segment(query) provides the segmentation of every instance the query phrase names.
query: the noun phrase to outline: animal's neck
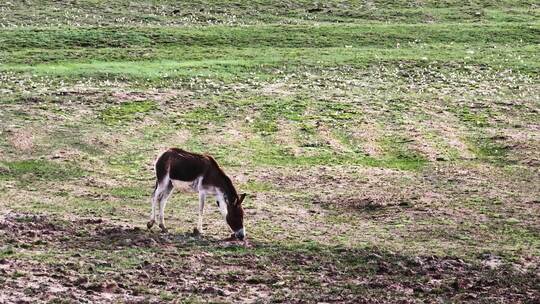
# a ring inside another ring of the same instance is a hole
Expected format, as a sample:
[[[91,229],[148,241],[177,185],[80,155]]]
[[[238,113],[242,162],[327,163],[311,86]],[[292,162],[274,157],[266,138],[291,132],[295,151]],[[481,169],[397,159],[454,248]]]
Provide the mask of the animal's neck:
[[[221,190],[228,204],[233,204],[238,197],[237,192],[232,183],[230,179],[222,170],[214,159],[210,157],[211,164],[210,171],[210,175],[213,176],[214,181],[215,185]]]
[[[230,185],[225,185],[222,189],[226,198],[228,204],[232,204],[237,198],[237,193],[232,184]]]
[[[237,194],[236,190],[232,184],[232,183],[228,177],[223,174],[223,178],[221,180],[219,187],[223,193],[228,204],[232,204],[237,198]]]

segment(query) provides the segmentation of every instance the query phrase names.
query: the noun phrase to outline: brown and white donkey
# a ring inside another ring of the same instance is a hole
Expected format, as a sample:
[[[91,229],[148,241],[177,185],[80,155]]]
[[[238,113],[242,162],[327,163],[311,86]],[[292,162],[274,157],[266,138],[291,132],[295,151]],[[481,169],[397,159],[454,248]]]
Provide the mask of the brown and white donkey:
[[[159,203],[159,226],[163,232],[167,231],[164,224],[164,211],[166,203],[173,189],[181,182],[189,183],[190,188],[198,192],[199,196],[199,208],[198,231],[202,234],[202,221],[206,196],[209,194],[215,195],[220,210],[227,223],[233,231],[236,238],[242,240],[246,237],[246,233],[243,223],[243,213],[242,203],[246,195],[245,193],[239,196],[229,177],[223,171],[213,157],[205,155],[190,152],[176,148],[170,148],[158,157],[155,164],[156,178],[157,178],[155,187],[152,197],[152,209],[150,219],[147,225],[149,230],[156,223],[156,208]]]

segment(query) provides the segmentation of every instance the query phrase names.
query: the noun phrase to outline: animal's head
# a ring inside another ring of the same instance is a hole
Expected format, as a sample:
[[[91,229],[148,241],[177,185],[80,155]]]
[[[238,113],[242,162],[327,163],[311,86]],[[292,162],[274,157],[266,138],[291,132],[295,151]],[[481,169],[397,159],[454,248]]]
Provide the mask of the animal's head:
[[[244,214],[242,206],[242,203],[246,196],[245,193],[237,197],[234,202],[228,204],[227,208],[228,210],[226,220],[228,224],[234,233],[235,237],[240,240],[242,240],[246,237],[246,233],[244,228],[243,219]]]

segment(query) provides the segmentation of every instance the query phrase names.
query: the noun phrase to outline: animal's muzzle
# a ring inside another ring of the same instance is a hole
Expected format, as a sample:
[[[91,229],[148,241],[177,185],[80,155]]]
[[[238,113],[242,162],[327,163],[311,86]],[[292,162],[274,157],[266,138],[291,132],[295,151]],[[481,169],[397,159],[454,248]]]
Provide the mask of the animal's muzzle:
[[[243,239],[247,236],[246,235],[244,228],[240,229],[234,233],[235,237],[240,240],[245,240]]]

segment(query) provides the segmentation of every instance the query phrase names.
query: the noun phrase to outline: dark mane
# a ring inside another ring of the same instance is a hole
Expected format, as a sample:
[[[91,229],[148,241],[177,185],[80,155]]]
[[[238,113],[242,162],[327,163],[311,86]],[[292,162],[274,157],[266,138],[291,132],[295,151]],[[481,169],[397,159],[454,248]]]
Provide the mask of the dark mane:
[[[235,204],[238,198],[238,196],[237,192],[230,179],[212,156],[205,154],[204,156],[210,161],[216,171],[216,175],[217,174],[221,177],[224,184],[222,185],[226,195],[228,199],[228,203]]]
[[[180,148],[169,148],[168,151],[171,151],[181,155],[182,157],[187,158],[185,157],[192,158],[204,158],[206,155],[201,154],[192,152],[189,152]]]

